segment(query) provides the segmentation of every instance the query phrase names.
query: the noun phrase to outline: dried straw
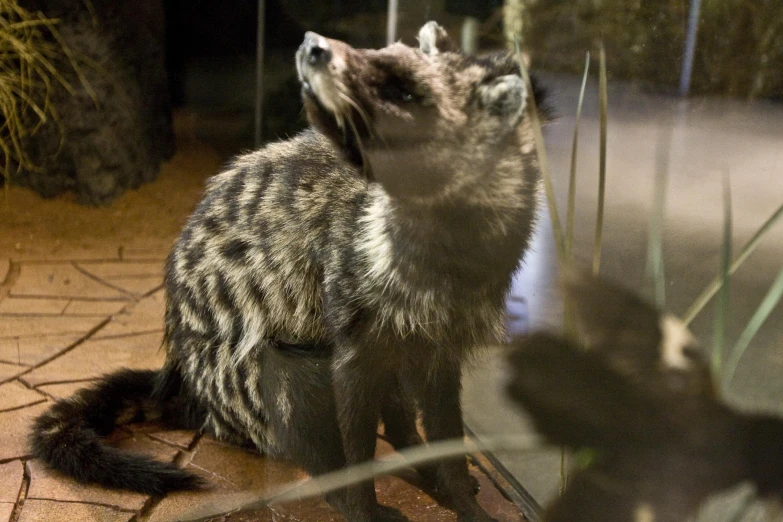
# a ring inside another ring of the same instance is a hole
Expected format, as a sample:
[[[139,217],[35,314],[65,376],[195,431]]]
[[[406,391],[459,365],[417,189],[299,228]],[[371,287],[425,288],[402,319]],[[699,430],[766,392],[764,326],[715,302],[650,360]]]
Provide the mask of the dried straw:
[[[25,140],[40,130],[42,126],[51,121],[60,126],[57,111],[51,100],[54,89],[63,88],[73,95],[76,91],[65,76],[72,71],[92,95],[81,73],[77,60],[64,43],[57,29],[58,20],[47,17],[39,12],[31,12],[19,6],[17,0],[0,0],[0,115],[0,149],[4,155],[0,162],[0,172],[8,188],[13,169],[22,169],[41,172],[41,168],[32,161],[24,149]]]

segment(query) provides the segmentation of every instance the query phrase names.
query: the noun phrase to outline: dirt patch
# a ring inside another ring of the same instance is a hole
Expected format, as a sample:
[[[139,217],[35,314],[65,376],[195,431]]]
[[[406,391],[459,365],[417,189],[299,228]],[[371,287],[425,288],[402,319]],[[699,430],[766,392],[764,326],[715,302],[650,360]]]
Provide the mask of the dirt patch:
[[[178,153],[164,165],[157,181],[125,193],[107,207],[89,207],[77,204],[75,195],[68,194],[45,200],[31,190],[13,186],[0,190],[0,258],[20,259],[49,256],[63,250],[79,249],[86,251],[104,252],[124,246],[142,247],[147,244],[158,245],[171,242],[176,238],[186,219],[202,196],[205,180],[219,171],[223,160],[213,148],[195,139],[185,131],[184,135],[178,135]]]

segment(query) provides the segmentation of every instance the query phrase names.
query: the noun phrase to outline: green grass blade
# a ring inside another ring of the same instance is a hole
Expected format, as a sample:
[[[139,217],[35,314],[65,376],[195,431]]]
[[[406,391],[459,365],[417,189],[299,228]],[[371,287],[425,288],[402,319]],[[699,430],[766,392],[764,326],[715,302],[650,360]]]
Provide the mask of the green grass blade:
[[[601,41],[599,59],[599,99],[600,121],[600,145],[599,168],[599,189],[597,207],[597,213],[595,234],[593,256],[593,273],[597,275],[600,269],[603,229],[605,194],[606,168],[607,148],[607,119],[608,99],[605,48]]]
[[[719,383],[725,358],[726,328],[728,315],[729,297],[729,272],[732,255],[732,204],[729,174],[725,172],[723,177],[724,217],[724,225],[720,275],[721,285],[716,306],[713,329],[713,345],[711,361],[711,365],[714,381]]]
[[[567,485],[568,477],[567,457],[566,453],[565,448],[561,448],[560,457],[560,470],[558,490],[559,495],[561,496],[565,493]]]
[[[670,154],[670,148],[673,130],[672,124],[667,121],[661,123],[656,153],[656,169],[653,200],[649,224],[646,269],[646,274],[652,285],[656,306],[660,309],[665,308],[666,301],[665,290],[665,264],[663,254],[663,232],[665,217],[666,197],[668,185],[668,173]]]
[[[565,241],[565,261],[570,266],[573,262],[573,247],[576,189],[576,165],[578,150],[579,127],[589,71],[590,53],[586,52],[585,66],[578,100],[573,139],[569,181]],[[564,302],[563,319],[564,332],[570,336],[576,336],[576,324],[573,303],[566,297]],[[568,470],[567,455],[565,449],[561,447],[560,462],[560,471],[559,494],[564,494],[568,479]]]
[[[568,194],[568,203],[566,223],[565,243],[566,259],[570,264],[573,260],[573,245],[576,185],[576,166],[578,147],[578,142],[579,128],[584,97],[589,70],[590,58],[590,54],[588,51],[586,55],[584,72],[583,76],[578,100],[573,139],[569,181]]]
[[[730,352],[730,356],[725,369],[723,381],[725,390],[730,385],[739,362],[753,338],[780,301],[783,296],[783,267],[759,306],[753,315]]]
[[[732,264],[729,271],[730,276],[743,264],[746,259],[755,249],[764,236],[783,216],[783,205],[781,205],[773,214],[757,231],[753,236],[741,249],[737,258]],[[683,315],[682,320],[687,325],[697,316],[708,302],[717,292],[721,286],[721,280],[719,275],[708,286]]]
[[[528,93],[528,112],[533,133],[536,149],[545,190],[548,208],[557,250],[558,258],[560,266],[565,266],[566,261],[564,235],[557,208],[556,200],[550,174],[548,160],[544,143],[540,119],[533,94],[532,84],[519,46],[518,38],[515,42],[516,54],[516,59],[520,68]]]
[[[534,97],[532,85],[519,44],[518,36],[514,41],[515,47],[516,59],[528,92],[528,111],[531,128],[533,132],[535,145],[543,182],[557,253],[559,265],[562,269],[567,266],[568,260],[564,235],[558,212],[556,199],[551,179],[540,119]],[[565,465],[565,450],[561,448],[560,492],[564,490],[567,479],[567,471]]]

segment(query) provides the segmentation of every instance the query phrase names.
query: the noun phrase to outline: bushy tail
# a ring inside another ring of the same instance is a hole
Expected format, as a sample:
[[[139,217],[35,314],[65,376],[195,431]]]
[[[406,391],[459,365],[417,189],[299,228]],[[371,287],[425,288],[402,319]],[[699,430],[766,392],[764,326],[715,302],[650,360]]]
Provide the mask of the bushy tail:
[[[107,376],[94,386],[80,390],[73,396],[57,402],[35,421],[29,439],[33,455],[51,467],[81,482],[98,484],[107,487],[125,489],[152,495],[161,495],[171,491],[196,489],[205,485],[201,478],[178,468],[175,464],[156,461],[144,456],[119,450],[104,443],[100,438],[112,432],[119,420],[142,420],[154,411],[159,413],[165,406],[160,398],[152,400],[159,371],[122,370]]]

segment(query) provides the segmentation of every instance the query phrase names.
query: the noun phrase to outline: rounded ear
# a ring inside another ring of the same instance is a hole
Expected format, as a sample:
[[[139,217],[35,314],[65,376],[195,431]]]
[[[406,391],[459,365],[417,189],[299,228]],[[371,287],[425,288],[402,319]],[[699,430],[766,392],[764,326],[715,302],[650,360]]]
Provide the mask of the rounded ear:
[[[527,90],[523,80],[520,76],[514,75],[506,75],[494,79],[492,82],[480,86],[478,92],[482,106],[486,108],[490,113],[500,116],[519,116],[526,107]]]
[[[418,34],[419,47],[422,52],[429,55],[435,55],[444,52],[456,51],[456,47],[448,35],[445,29],[433,21],[429,21],[420,30]]]

